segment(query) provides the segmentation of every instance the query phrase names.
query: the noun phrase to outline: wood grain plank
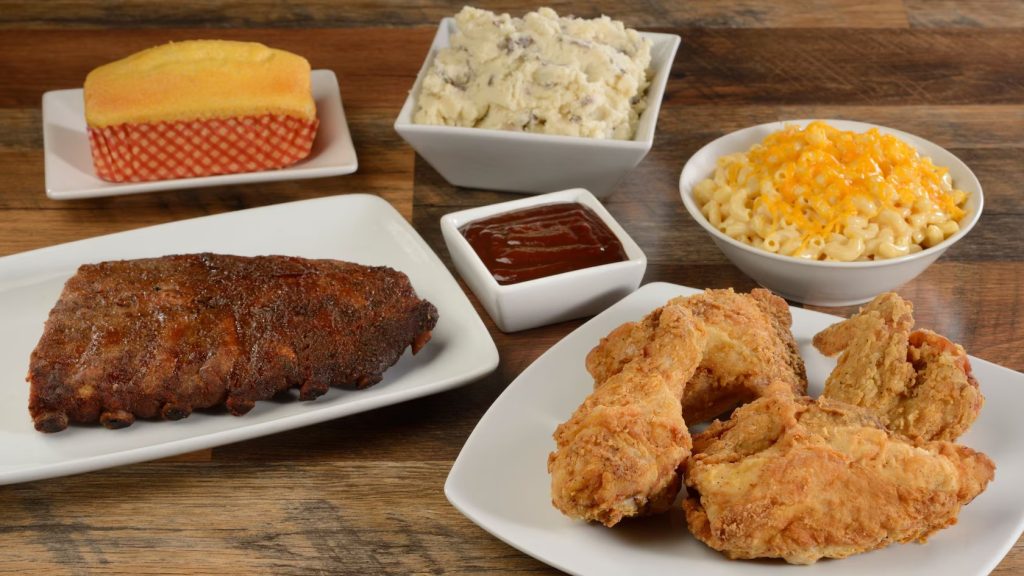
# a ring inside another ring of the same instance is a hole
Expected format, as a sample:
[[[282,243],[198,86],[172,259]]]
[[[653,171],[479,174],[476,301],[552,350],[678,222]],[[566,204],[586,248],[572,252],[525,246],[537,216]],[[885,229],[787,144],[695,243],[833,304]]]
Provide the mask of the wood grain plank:
[[[3,567],[13,574],[52,574],[55,566],[74,574],[195,574],[200,573],[259,574],[396,574],[433,573],[468,574],[501,570],[547,573],[548,569],[528,557],[508,553],[508,549],[458,514],[444,499],[442,485],[452,462],[337,462],[296,465],[219,463],[215,470],[203,463],[153,463],[44,482],[0,487],[0,505],[5,511],[5,529],[0,532],[0,542],[4,547]],[[414,503],[404,506],[380,506],[381,501]]]
[[[697,2],[668,2],[663,5],[666,13],[642,19],[646,26],[684,28],[778,28],[782,29],[807,28],[904,28],[908,26],[907,14],[902,2],[876,1],[860,3],[829,0],[813,0],[805,2],[763,2],[756,0],[733,0],[729,2],[702,0]],[[637,15],[638,20],[644,17]]]
[[[857,105],[835,104],[785,105],[760,104],[744,105],[692,104],[666,99],[663,103],[656,130],[655,150],[689,141],[706,142],[735,130],[762,123],[810,118],[853,120],[884,125],[917,135],[949,149],[1002,149],[1024,148],[1024,106],[1020,102],[1002,105],[923,105],[911,101],[893,105]]]
[[[0,123],[4,128],[0,133],[0,150],[13,150],[17,151],[30,150],[41,150],[43,146],[42,123],[41,107],[20,107],[18,108],[0,108]]]
[[[441,17],[454,13],[462,3],[421,0],[394,3],[270,0],[160,3],[138,0],[114,4],[76,0],[30,3],[0,2],[0,102],[0,255],[155,223],[337,193],[378,193],[400,209],[453,271],[436,221],[446,212],[522,196],[452,187],[402,143],[391,127]],[[665,100],[653,151],[604,203],[649,255],[645,281],[668,281],[690,286],[752,288],[756,284],[731,265],[682,209],[676,183],[684,161],[703,144],[728,131],[765,121],[806,117],[836,117],[875,122],[912,132],[953,150],[974,169],[986,190],[986,213],[977,229],[899,293],[914,301],[918,323],[960,340],[971,354],[1024,371],[1024,268],[1020,231],[1024,200],[1017,183],[1024,158],[1024,72],[1021,3],[1004,0],[889,0],[774,3],[752,0],[578,4],[559,0],[554,8],[589,16],[605,11],[637,27],[676,30],[684,39]],[[65,478],[1,487],[0,574],[422,574],[557,573],[480,530],[445,501],[442,484],[463,443],[494,399],[537,357],[586,319],[503,335],[469,294],[500,350],[501,362],[494,375],[445,393],[293,431],[155,462]],[[94,66],[165,41],[210,36],[261,41],[306,55],[315,67],[336,70],[360,161],[360,173],[347,177],[242,187],[225,187],[63,203],[44,198],[39,103],[44,90],[75,87]],[[1024,543],[1019,541],[994,574],[1024,574]],[[486,0],[481,6],[522,12],[524,3]],[[824,310],[848,316],[853,307]]]
[[[832,104],[888,105],[909,103],[939,105],[966,104],[1018,104],[1024,97],[1024,60],[1004,58],[1006,54],[1024,53],[1024,36],[1011,30],[837,30],[824,34],[816,30],[701,30],[683,31],[684,43],[677,59],[665,101],[670,104]],[[433,31],[419,28],[411,30],[366,29],[350,30],[305,30],[300,34],[282,29],[225,30],[221,36],[228,39],[253,39],[307,55],[314,68],[325,67],[338,71],[346,104],[395,108],[396,115],[425,54]],[[10,56],[0,61],[0,75],[20,80],[0,95],[0,107],[37,104],[42,91],[74,86],[67,80],[56,81],[51,78],[83,78],[93,67],[157,43],[152,32],[141,30],[47,32],[14,30],[0,36],[0,51]],[[76,46],[73,52],[56,63],[38,48],[43,37],[47,44]],[[160,30],[160,41],[205,37],[205,30]]]
[[[704,29],[683,32],[683,44],[674,67],[665,100],[678,104],[834,104],[861,105],[922,104],[939,105],[966,104],[1019,104],[1024,98],[1024,60],[1007,58],[1007,54],[1024,53],[1024,35],[1014,30],[943,29],[939,30],[836,30],[823,33],[818,30],[726,30]]]
[[[380,28],[295,30],[266,28],[218,30],[216,36],[221,39],[259,42],[304,55],[314,69],[331,69],[338,75],[341,94],[346,109],[387,108],[397,114],[427,53],[436,27],[407,30]],[[0,34],[0,78],[17,79],[0,90],[0,107],[38,107],[42,93],[49,90],[80,87],[89,71],[98,66],[124,57],[143,49],[168,42],[211,37],[211,31],[205,28],[169,29],[155,30],[130,29],[118,30],[76,30],[58,31],[13,29]]]
[[[22,4],[9,0],[3,0],[0,5],[0,28],[129,28],[206,26],[216,28],[239,27],[323,27],[410,26],[433,24],[461,9],[463,1],[414,0],[397,3],[310,1],[281,3],[268,0],[248,2],[237,0],[209,2],[194,0],[171,3],[154,3],[143,0],[131,0],[112,4],[76,2],[72,0]],[[774,3],[745,0],[722,2],[715,0],[694,0],[686,3],[658,2],[627,3],[605,0],[583,3],[566,0],[553,0],[544,4],[563,14],[591,17],[606,14],[636,28],[663,27],[763,27],[786,28],[811,27],[903,28],[908,26],[906,10],[900,0],[873,0],[861,2],[848,2],[841,0],[816,0],[798,3]],[[532,8],[514,6],[505,0],[481,0],[471,3],[476,7],[519,15]],[[944,9],[951,19],[959,12],[954,5]]]
[[[1024,3],[1014,0],[903,0],[910,25],[914,27],[941,28],[961,27],[982,28],[1024,28]]]

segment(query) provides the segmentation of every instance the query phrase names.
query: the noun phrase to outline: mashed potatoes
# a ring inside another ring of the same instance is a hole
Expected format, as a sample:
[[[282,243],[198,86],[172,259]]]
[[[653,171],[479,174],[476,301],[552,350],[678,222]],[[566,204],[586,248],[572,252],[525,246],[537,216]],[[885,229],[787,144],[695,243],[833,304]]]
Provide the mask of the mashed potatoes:
[[[422,84],[413,119],[414,123],[497,129],[598,138],[632,139],[640,115],[646,107],[645,92],[649,83],[650,41],[616,21],[603,17],[591,20],[559,17],[553,10],[544,7],[519,19],[465,6],[455,17],[457,29],[450,37],[450,46],[438,52]]]

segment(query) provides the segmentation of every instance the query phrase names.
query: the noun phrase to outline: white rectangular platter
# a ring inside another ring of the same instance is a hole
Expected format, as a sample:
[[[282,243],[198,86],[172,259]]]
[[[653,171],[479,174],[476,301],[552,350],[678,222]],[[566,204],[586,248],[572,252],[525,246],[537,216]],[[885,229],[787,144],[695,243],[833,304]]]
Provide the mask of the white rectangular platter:
[[[498,364],[497,350],[485,326],[448,270],[413,228],[386,201],[372,195],[346,195],[289,203],[182,221],[70,243],[0,258],[0,485],[76,473],[174,455],[300,427],[446,390],[491,372]],[[98,426],[74,426],[53,435],[36,432],[27,409],[29,386],[25,379],[31,352],[42,333],[49,310],[56,303],[65,281],[84,263],[207,251],[248,256],[271,254],[346,260],[366,265],[386,265],[407,274],[419,296],[433,302],[440,314],[432,339],[415,357],[408,351],[384,376],[383,382],[362,391],[333,389],[313,402],[261,402],[246,416],[195,413],[180,422],[140,421],[122,430],[108,430]]]

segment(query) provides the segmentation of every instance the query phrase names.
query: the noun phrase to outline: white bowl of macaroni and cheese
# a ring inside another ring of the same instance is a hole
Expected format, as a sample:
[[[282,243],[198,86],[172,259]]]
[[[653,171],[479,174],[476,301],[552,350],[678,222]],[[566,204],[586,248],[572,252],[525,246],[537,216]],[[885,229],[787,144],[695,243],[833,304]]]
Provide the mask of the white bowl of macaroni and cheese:
[[[873,124],[841,120],[796,120],[764,124],[736,131],[707,144],[689,159],[680,176],[680,190],[685,208],[736,266],[762,285],[793,301],[822,306],[857,305],[912,280],[975,226],[983,208],[983,194],[977,178],[965,164],[944,148],[911,134]]]

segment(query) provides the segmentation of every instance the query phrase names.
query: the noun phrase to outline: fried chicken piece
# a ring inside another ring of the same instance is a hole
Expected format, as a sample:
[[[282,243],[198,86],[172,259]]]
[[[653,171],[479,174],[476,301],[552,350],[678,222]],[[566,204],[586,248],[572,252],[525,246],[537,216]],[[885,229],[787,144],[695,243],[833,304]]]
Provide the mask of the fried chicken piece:
[[[781,395],[759,399],[736,410],[727,422],[716,421],[703,433],[694,438],[693,454],[686,464],[686,483],[689,491],[684,507],[689,528],[698,539],[732,559],[781,558],[793,564],[810,564],[823,557],[840,558],[901,542],[924,541],[929,535],[956,522],[960,509],[983,491],[994,476],[995,466],[987,456],[961,445],[940,441],[916,444],[889,431],[867,410],[830,399],[795,398]]]
[[[558,426],[554,434],[557,447],[548,457],[548,470],[552,478],[552,503],[569,517],[601,522],[610,527],[627,517],[663,512],[671,507],[681,486],[680,465],[690,455],[691,439],[682,416],[680,401],[685,383],[696,368],[707,337],[703,325],[683,306],[667,305],[652,312],[644,321],[650,332],[644,341],[634,340],[633,357],[614,374],[601,383],[566,422]]]
[[[893,410],[914,376],[913,366],[907,362],[910,334],[914,324],[912,304],[893,293],[883,293],[866,305],[854,316],[829,327],[814,336],[813,345],[826,357],[841,354],[836,367],[826,381],[824,396],[866,408],[883,418]]]
[[[235,416],[247,413],[258,401],[297,387],[300,399],[311,400],[327,392],[330,386],[364,388],[380,381],[385,370],[396,362],[410,345],[415,353],[428,341],[439,314],[433,305],[417,296],[406,275],[386,267],[370,267],[346,262],[275,256],[246,257],[210,254],[190,254],[84,265],[68,282],[49,316],[43,334],[31,357],[28,379],[31,384],[29,407],[36,428],[47,433],[62,430],[70,423],[100,423],[109,428],[127,427],[137,418],[181,419],[196,409],[225,405]]]
[[[877,297],[849,319],[836,324],[815,335],[813,342],[818,350],[829,356],[840,354],[836,367],[826,382],[823,396],[864,407],[872,411],[892,430],[915,440],[955,440],[967,430],[980,412],[984,398],[972,374],[968,358],[962,347],[931,331],[921,330],[911,332],[914,324],[911,304],[894,293],[885,293]]]
[[[967,354],[963,347],[929,330],[917,330],[910,334],[908,359],[915,371],[915,379],[909,391],[897,406],[890,419],[890,425],[914,439],[933,439],[953,441],[969,429],[981,411],[984,401],[979,385],[973,375]]]
[[[720,290],[707,290],[701,294],[673,299],[669,303],[686,307],[705,323],[708,333],[707,344],[699,367],[686,385],[682,402],[684,419],[691,424],[708,420],[744,403],[764,395],[779,391],[797,395],[805,394],[807,385],[805,369],[790,328],[792,320],[786,301],[763,289],[755,289],[749,294],[737,294],[731,289]],[[651,328],[645,321],[623,324],[602,340],[587,356],[587,368],[598,384],[614,374],[637,353],[638,349],[650,338]]]

